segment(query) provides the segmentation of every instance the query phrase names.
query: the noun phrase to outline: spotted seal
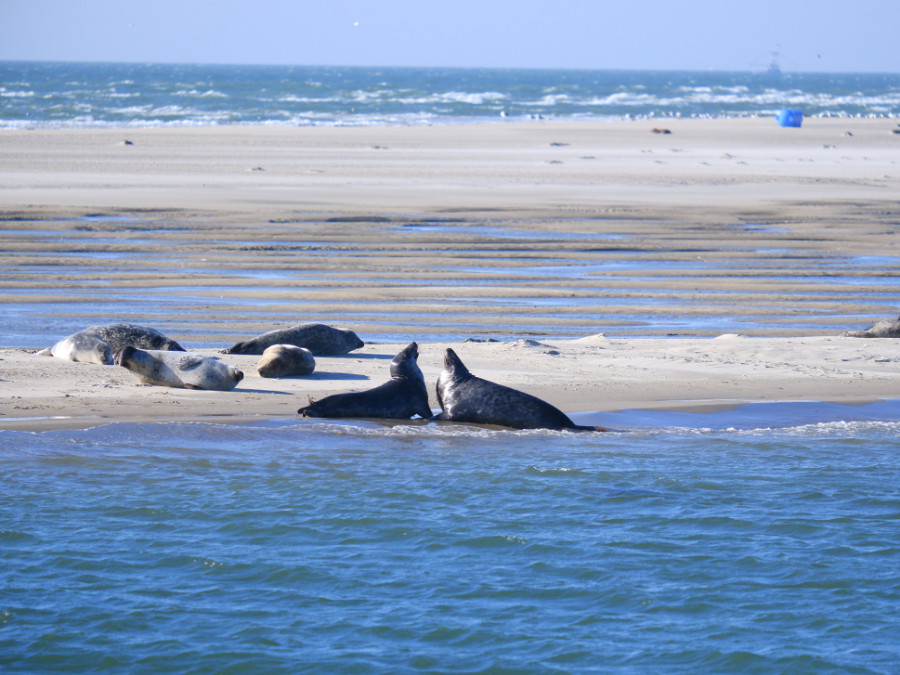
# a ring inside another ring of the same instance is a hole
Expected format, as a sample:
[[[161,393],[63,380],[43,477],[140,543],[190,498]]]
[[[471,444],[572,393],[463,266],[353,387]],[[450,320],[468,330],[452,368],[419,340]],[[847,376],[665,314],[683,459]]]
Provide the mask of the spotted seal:
[[[237,343],[222,351],[227,354],[261,355],[266,348],[276,344],[289,344],[308,349],[315,356],[331,356],[344,355],[365,345],[353,331],[334,328],[320,323],[306,323],[267,332],[249,340]]]
[[[108,342],[114,355],[128,345],[141,349],[179,351],[186,351],[182,346],[155,329],[129,323],[114,323],[104,325],[87,327],[83,332],[93,333]]]
[[[445,352],[443,369],[437,381],[437,397],[443,411],[432,419],[511,427],[517,429],[535,429],[597,431],[609,431],[605,427],[575,425],[566,414],[550,404],[532,395],[473,376],[454,351],[448,347]]]
[[[243,372],[216,359],[189,352],[177,352],[169,350],[144,350],[128,345],[115,355],[115,364],[128,369],[140,383],[180,388],[225,391],[232,390],[243,377]]]
[[[38,355],[55,357],[76,362],[86,362],[104,365],[112,365],[114,361],[113,352],[108,342],[92,332],[86,331],[79,331],[59,341],[49,348],[37,352]]]
[[[313,355],[308,349],[293,345],[277,344],[265,349],[257,365],[257,371],[262,378],[274,378],[294,376],[304,376],[313,373],[316,364]]]
[[[407,419],[417,414],[426,419],[431,418],[432,412],[429,405],[427,388],[421,371],[417,363],[418,353],[417,343],[412,342],[395,356],[390,365],[391,380],[375,388],[362,392],[337,394],[326,397],[318,401],[310,400],[310,404],[299,409],[298,413],[305,417],[338,418],[374,418]]]

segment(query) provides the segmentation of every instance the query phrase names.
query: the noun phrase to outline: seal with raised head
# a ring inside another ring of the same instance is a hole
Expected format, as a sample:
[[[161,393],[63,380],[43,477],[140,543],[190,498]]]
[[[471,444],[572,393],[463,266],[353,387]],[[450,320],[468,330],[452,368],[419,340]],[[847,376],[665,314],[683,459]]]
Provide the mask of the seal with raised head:
[[[257,371],[262,378],[274,378],[296,376],[304,376],[313,373],[316,364],[313,355],[308,349],[293,345],[277,344],[265,349],[257,365]]]
[[[454,351],[448,347],[444,357],[444,367],[437,381],[437,397],[443,411],[432,419],[509,427],[517,429],[534,429],[596,431],[609,431],[603,427],[577,425],[562,411],[550,404],[532,395],[472,375]]]
[[[108,342],[114,355],[124,348],[129,345],[140,349],[179,351],[184,352],[185,350],[182,346],[155,329],[129,323],[113,323],[111,324],[87,327],[83,332],[93,333]]]
[[[395,356],[390,365],[391,380],[377,387],[363,392],[335,394],[316,401],[310,400],[310,405],[300,408],[297,413],[305,417],[330,418],[373,418],[408,419],[417,414],[424,419],[431,419],[432,413],[429,405],[427,388],[421,371],[417,363],[418,353],[417,343],[412,342]]]
[[[225,391],[232,390],[243,377],[243,372],[216,359],[189,352],[177,352],[169,350],[142,350],[129,345],[116,354],[114,363],[129,370],[139,383],[180,388]]]
[[[900,337],[900,315],[896,318],[884,319],[861,331],[846,331],[843,335],[847,337],[878,338],[893,338]]]
[[[315,356],[331,356],[344,355],[365,345],[352,330],[339,329],[319,323],[306,323],[267,332],[249,340],[237,343],[222,351],[228,354],[261,355],[266,348],[276,344],[289,344],[308,349]]]
[[[37,352],[38,355],[49,356],[71,361],[96,363],[102,365],[112,365],[114,361],[113,352],[108,342],[92,332],[86,331],[79,331],[59,341],[49,348]]]

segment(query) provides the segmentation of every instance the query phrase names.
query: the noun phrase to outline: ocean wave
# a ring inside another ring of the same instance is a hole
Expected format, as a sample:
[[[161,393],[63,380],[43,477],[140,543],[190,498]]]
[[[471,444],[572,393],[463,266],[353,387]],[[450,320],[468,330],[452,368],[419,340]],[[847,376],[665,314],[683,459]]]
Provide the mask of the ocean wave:
[[[897,117],[900,113],[900,76],[795,74],[774,78],[752,73],[647,72],[398,68],[328,68],[106,64],[20,64],[0,61],[0,97],[6,102],[0,118],[0,128],[56,128],[150,126],[208,126],[246,124],[356,126],[476,123],[498,118],[502,109],[506,122],[535,118],[570,120],[650,119],[664,117],[726,118],[771,115],[784,106],[800,107],[806,117]],[[123,99],[142,103],[134,109],[119,104]]]

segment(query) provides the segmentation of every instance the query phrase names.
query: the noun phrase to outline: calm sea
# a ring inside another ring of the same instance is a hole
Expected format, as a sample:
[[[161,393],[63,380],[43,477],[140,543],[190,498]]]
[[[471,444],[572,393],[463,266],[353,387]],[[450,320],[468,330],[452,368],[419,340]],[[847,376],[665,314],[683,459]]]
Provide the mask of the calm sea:
[[[0,672],[220,673],[709,673],[897,673],[900,651],[900,402],[854,407],[812,403],[757,405],[705,415],[635,411],[575,418],[616,428],[612,435],[508,432],[429,424],[318,423],[292,419],[256,424],[113,424],[78,431],[0,432]],[[243,124],[342,125],[465,123],[500,118],[610,119],[649,116],[766,116],[787,105],[822,116],[897,116],[900,111],[900,75],[603,72],[6,63],[0,64],[0,129]]]
[[[585,70],[404,68],[0,62],[0,128],[51,127],[199,126],[237,124],[316,125],[410,125],[470,122],[499,119],[618,119],[632,117],[716,117],[773,115],[783,107],[800,108],[807,116],[900,116],[900,74],[824,74],[798,73],[599,71]]]
[[[855,408],[836,406],[749,406],[729,413],[660,415],[652,421],[639,411],[604,416],[619,429],[611,434],[491,431],[440,425],[281,422],[256,425],[112,424],[82,431],[0,432],[0,568],[0,670],[5,672],[254,673],[649,673],[896,673],[900,657],[900,430],[895,408],[887,403]],[[781,427],[788,417],[826,420]]]

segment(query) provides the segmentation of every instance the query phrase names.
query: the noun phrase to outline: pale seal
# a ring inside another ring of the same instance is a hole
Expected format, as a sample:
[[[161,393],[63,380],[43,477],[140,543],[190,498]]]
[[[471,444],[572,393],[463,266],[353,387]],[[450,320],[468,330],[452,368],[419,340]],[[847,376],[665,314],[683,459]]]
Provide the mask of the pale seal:
[[[195,353],[164,350],[142,350],[129,345],[115,355],[115,364],[128,369],[140,383],[180,388],[225,391],[232,390],[243,377],[242,372],[213,358],[209,358]]]
[[[539,429],[593,431],[608,431],[605,427],[582,426],[574,424],[566,414],[550,404],[532,395],[473,376],[452,349],[447,348],[444,358],[444,367],[437,381],[437,397],[443,411],[432,419],[480,424],[495,425],[520,429]]]
[[[129,345],[141,349],[180,351],[185,351],[181,345],[154,329],[130,323],[113,323],[105,325],[88,327],[81,332],[92,332],[108,342],[114,354]]]
[[[222,353],[232,354],[261,355],[266,348],[275,344],[289,344],[308,349],[315,356],[329,356],[344,355],[365,345],[353,331],[334,328],[323,324],[313,323],[293,325],[289,328],[273,330],[246,341],[237,343],[226,349]]]
[[[265,349],[257,366],[257,371],[262,378],[274,378],[294,376],[304,376],[313,373],[316,364],[313,355],[308,349],[293,345],[277,344]]]
[[[340,418],[373,418],[408,419],[417,414],[427,420],[433,415],[428,400],[427,388],[421,371],[417,363],[418,353],[417,343],[412,342],[395,356],[390,365],[391,380],[375,388],[362,392],[337,394],[328,396],[298,410],[299,414],[305,417]]]
[[[878,338],[893,338],[900,337],[900,315],[896,318],[880,320],[865,330],[859,331],[846,331],[843,335],[847,337]]]
[[[108,342],[92,332],[81,331],[64,338],[49,348],[39,351],[38,355],[52,356],[58,358],[78,362],[88,362],[103,365],[112,365],[114,361],[113,352]]]

